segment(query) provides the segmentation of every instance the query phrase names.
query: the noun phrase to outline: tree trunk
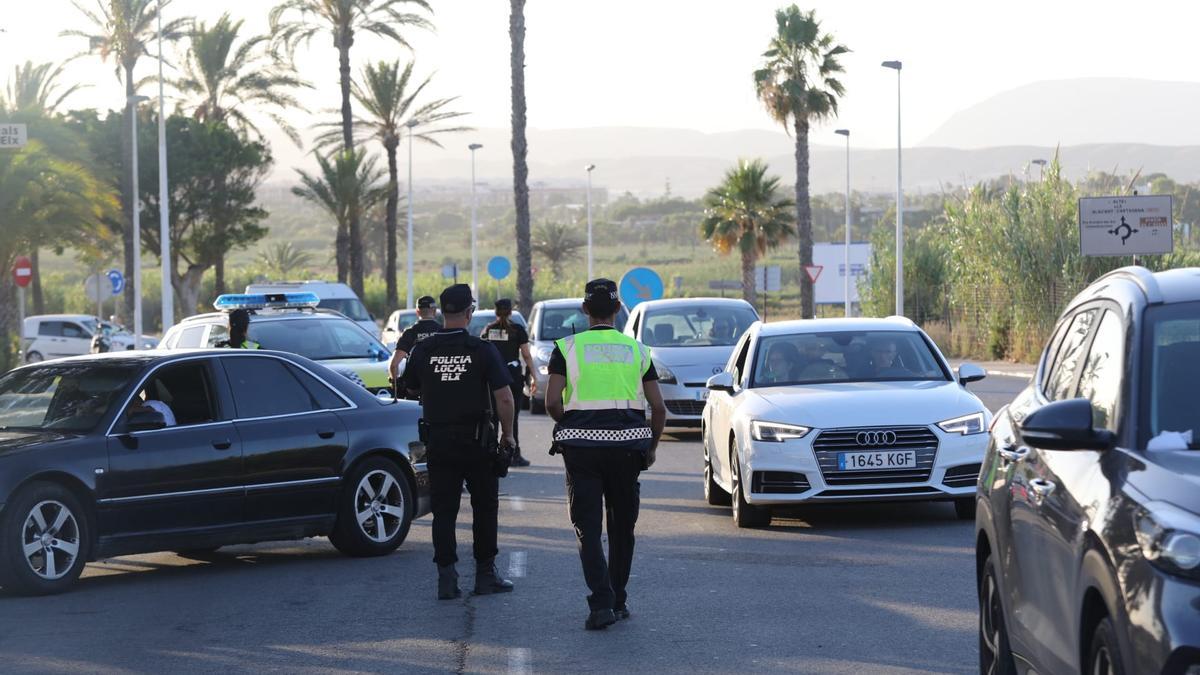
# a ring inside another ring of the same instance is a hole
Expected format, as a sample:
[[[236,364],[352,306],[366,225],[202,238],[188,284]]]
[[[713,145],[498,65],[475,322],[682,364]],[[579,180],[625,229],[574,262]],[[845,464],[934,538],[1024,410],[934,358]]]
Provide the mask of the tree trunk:
[[[16,294],[16,287],[11,279],[11,275],[5,274],[0,276],[0,341],[0,372],[5,372],[23,362],[23,327],[18,324],[18,304]],[[4,256],[6,260],[11,262],[12,256]]]
[[[797,230],[799,251],[801,303],[801,317],[805,319],[814,318],[814,287],[804,267],[812,265],[813,253],[812,216],[809,191],[809,149],[808,145],[809,123],[807,119],[797,118],[795,122],[795,151],[796,171],[795,198],[797,214]]]
[[[747,302],[756,307],[757,297],[755,273],[755,265],[757,257],[755,250],[752,249],[748,251],[742,249],[741,254],[742,279],[743,289],[743,299]]]
[[[215,253],[214,270],[215,279],[214,288],[215,295],[220,295],[226,293],[225,276],[225,255],[223,247]],[[215,226],[218,240],[223,242],[224,232],[224,226],[219,224]]]
[[[339,283],[347,283],[349,276],[349,267],[348,263],[349,257],[349,230],[347,221],[340,221],[337,225],[337,229],[335,241],[336,253],[337,278]]]
[[[182,275],[172,273],[172,285],[185,315],[189,315],[195,311],[199,303],[199,298],[203,276],[208,266],[191,264]]]
[[[124,273],[127,285],[123,295],[122,311],[117,311],[123,323],[131,324],[134,312],[135,297],[133,292],[134,264],[132,210],[137,202],[137,197],[132,194],[133,188],[131,175],[132,165],[132,133],[131,124],[134,106],[130,101],[135,92],[133,81],[133,66],[128,64],[125,68],[125,80],[126,102],[121,135],[123,140],[121,149],[122,159],[119,181],[123,211],[122,218],[123,225],[122,234]]]
[[[338,37],[337,44],[339,55],[339,76],[340,80],[343,145],[345,151],[350,152],[354,150],[351,93],[350,49],[353,43],[353,34],[347,27]],[[363,243],[361,235],[361,216],[359,206],[354,204],[350,211],[345,240],[348,247],[345,254],[350,286],[361,299],[363,295]],[[339,280],[345,282],[343,271],[339,270]],[[344,249],[339,247],[339,253]],[[339,260],[339,267],[343,264]]]
[[[511,0],[510,30],[511,52],[512,135],[511,146],[513,157],[513,183],[516,218],[515,230],[517,247],[517,272],[518,300],[521,310],[528,312],[533,304],[533,289],[526,130],[526,102],[524,82],[524,54],[525,20],[523,12],[526,0]]]
[[[41,280],[39,250],[37,246],[34,246],[31,251],[32,281],[32,298],[33,310],[32,314],[36,314],[40,315],[45,313],[44,298]]]
[[[385,229],[386,233],[384,274],[386,282],[386,303],[388,311],[399,306],[397,279],[397,216],[398,194],[398,176],[397,155],[398,139],[388,139],[384,144],[387,155],[389,175],[388,195],[386,204]]]
[[[355,204],[351,209],[347,233],[350,247],[349,266],[349,272],[350,276],[349,283],[352,289],[361,300],[364,296],[363,240],[361,229],[361,214],[359,205]]]

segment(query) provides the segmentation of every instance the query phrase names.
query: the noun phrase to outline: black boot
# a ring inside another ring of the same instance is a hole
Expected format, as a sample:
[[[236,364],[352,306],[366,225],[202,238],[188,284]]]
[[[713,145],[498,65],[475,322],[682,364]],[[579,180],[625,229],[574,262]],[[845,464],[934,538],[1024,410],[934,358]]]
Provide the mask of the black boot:
[[[438,566],[438,600],[447,600],[461,597],[461,591],[457,585],[458,575],[454,564]]]
[[[523,457],[518,449],[516,454],[512,460],[510,466],[519,468],[523,467],[527,467],[531,464],[529,460]]]
[[[494,564],[494,558],[483,561],[477,561],[474,594],[481,595],[512,592],[514,588],[512,581],[501,578]]]
[[[592,610],[589,615],[585,623],[585,630],[602,630],[617,622],[617,618],[613,610],[609,609],[603,609],[599,610]]]

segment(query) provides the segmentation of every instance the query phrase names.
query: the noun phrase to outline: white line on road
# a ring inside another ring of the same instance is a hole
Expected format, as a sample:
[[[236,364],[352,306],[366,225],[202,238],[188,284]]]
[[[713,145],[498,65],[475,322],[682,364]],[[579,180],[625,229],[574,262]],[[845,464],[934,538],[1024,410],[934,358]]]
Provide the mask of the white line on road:
[[[526,575],[527,561],[527,553],[523,551],[513,551],[510,556],[509,576],[515,578],[524,578]]]
[[[533,672],[530,661],[530,650],[527,648],[510,648],[508,651],[508,673],[511,675],[531,675]]]
[[[512,505],[512,509],[515,511],[523,511],[525,508],[524,502],[522,497],[513,495],[509,499]]]

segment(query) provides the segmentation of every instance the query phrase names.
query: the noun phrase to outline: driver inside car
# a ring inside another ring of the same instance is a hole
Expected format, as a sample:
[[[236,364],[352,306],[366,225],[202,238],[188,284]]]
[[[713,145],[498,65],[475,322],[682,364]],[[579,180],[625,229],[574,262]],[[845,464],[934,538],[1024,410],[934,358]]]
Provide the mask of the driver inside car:
[[[898,349],[896,340],[889,338],[878,338],[872,341],[869,351],[874,377],[902,377],[912,374],[896,361]]]
[[[148,387],[142,390],[131,402],[126,412],[127,417],[132,417],[134,414],[148,412],[157,412],[163,416],[166,427],[172,427],[177,425],[177,421],[175,417],[174,413],[168,404],[160,400],[149,398]]]

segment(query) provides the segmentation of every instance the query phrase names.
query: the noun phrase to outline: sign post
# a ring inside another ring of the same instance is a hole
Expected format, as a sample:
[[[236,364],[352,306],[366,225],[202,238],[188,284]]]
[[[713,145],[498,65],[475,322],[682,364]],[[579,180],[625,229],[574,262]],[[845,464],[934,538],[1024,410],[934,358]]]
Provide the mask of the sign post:
[[[19,304],[19,315],[18,334],[24,339],[25,297],[25,288],[32,282],[33,276],[32,262],[28,257],[20,256],[15,259],[12,274],[14,282],[18,288]]]
[[[1167,254],[1173,251],[1172,197],[1168,195],[1135,196],[1080,198],[1079,203],[1079,229],[1081,254],[1085,256],[1130,256]]]
[[[8,123],[0,123],[0,149],[18,149],[23,147],[28,143],[27,128],[25,124]]]

